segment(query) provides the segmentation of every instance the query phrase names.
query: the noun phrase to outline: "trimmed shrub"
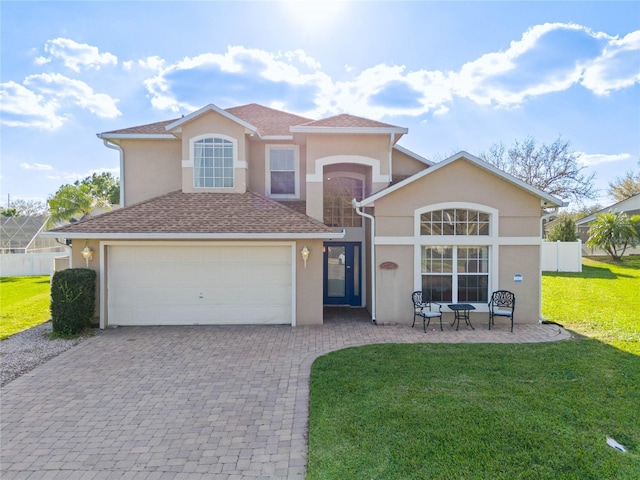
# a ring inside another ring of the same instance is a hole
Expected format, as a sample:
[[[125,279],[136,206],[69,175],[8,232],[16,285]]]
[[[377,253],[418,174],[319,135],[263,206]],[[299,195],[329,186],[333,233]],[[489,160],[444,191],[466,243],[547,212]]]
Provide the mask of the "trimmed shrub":
[[[557,218],[550,229],[547,234],[547,241],[573,242],[578,239],[576,224],[574,220],[570,214],[563,212]]]
[[[96,301],[96,271],[85,268],[74,268],[55,272],[51,286],[51,313],[53,333],[64,336],[69,336],[77,334],[89,327],[94,313]]]

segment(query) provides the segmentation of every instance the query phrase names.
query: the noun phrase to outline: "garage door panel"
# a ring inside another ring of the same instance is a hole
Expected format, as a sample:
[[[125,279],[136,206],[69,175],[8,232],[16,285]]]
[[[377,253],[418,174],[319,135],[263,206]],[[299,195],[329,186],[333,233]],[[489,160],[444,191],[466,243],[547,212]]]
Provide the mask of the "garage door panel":
[[[292,268],[292,247],[288,245],[264,245],[245,246],[110,246],[108,253],[108,323],[114,325],[238,324],[290,324],[292,319],[293,297]]]

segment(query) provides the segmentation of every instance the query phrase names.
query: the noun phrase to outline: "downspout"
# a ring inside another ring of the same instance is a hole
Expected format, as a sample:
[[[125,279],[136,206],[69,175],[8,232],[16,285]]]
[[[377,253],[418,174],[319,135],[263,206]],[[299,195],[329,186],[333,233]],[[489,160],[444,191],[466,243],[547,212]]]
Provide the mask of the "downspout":
[[[354,197],[352,200],[352,205],[357,214],[370,220],[371,224],[371,267],[371,289],[372,293],[371,304],[371,309],[372,323],[376,325],[376,281],[375,258],[375,217],[360,210],[360,206]]]
[[[392,133],[390,134],[389,151],[388,166],[389,184],[390,186],[393,182],[392,171],[392,157],[394,138],[394,134]]]
[[[124,153],[122,149],[119,145],[110,142],[106,139],[103,140],[104,145],[108,148],[116,150],[119,152],[120,176],[120,200],[119,198],[121,208],[125,206],[125,192],[124,183],[125,179],[124,164]]]

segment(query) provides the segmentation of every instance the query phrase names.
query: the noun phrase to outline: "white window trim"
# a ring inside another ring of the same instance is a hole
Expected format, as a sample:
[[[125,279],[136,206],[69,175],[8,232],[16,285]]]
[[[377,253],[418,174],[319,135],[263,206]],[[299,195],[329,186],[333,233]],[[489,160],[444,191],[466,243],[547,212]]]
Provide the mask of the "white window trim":
[[[422,290],[422,282],[421,255],[423,246],[449,246],[453,247],[464,246],[488,246],[489,260],[488,294],[495,290],[495,286],[499,285],[499,210],[485,205],[466,202],[447,202],[425,206],[414,211],[414,290]],[[490,230],[489,235],[478,236],[454,235],[420,235],[421,214],[429,211],[449,209],[453,208],[475,210],[490,214]],[[488,305],[484,303],[472,303],[476,308],[475,312],[488,312]],[[446,305],[444,311],[448,311]]]
[[[223,134],[215,133],[207,133],[192,137],[189,141],[189,160],[187,165],[183,160],[183,167],[188,167],[193,168],[192,179],[193,188],[200,190],[218,190],[222,189],[227,190],[235,189],[236,169],[241,168],[238,161],[238,143],[237,139]],[[228,187],[200,187],[196,186],[195,175],[196,171],[195,166],[195,142],[208,138],[218,138],[229,141],[233,144],[233,152],[232,156],[233,166],[233,177],[232,186]]]
[[[300,162],[299,147],[298,145],[284,144],[265,144],[265,191],[267,195],[272,198],[289,199],[300,199]],[[295,185],[293,194],[271,194],[271,181],[270,154],[271,148],[290,149],[294,151],[295,184]]]

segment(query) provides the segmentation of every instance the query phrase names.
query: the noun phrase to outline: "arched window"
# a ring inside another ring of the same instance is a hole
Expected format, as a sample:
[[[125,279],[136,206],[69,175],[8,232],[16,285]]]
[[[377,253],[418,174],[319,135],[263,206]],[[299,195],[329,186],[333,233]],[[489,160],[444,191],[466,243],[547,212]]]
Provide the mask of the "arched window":
[[[419,274],[422,291],[434,301],[445,303],[468,303],[487,304],[491,281],[496,272],[493,256],[497,255],[497,210],[473,204],[451,203],[435,205],[416,210],[416,225],[420,264]]]
[[[199,188],[230,188],[234,187],[234,167],[235,145],[233,141],[217,136],[210,136],[212,137],[201,138],[192,142],[193,167],[194,177],[194,187]]]

